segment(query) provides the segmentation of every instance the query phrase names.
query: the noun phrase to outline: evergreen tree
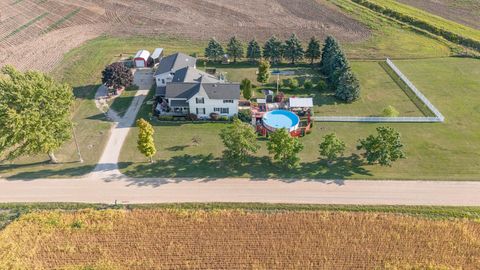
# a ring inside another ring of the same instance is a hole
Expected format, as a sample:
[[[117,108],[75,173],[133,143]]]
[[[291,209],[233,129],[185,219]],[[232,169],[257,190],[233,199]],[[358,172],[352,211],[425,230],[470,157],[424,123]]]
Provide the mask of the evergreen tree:
[[[233,62],[236,63],[238,58],[243,58],[244,54],[244,50],[243,45],[234,35],[230,40],[227,46],[227,52],[230,57],[233,57]]]
[[[264,58],[269,60],[271,63],[275,64],[280,62],[282,58],[282,50],[283,50],[282,46],[282,42],[279,40],[274,36],[273,36],[264,44],[263,51],[263,56]]]
[[[258,60],[262,57],[262,54],[261,49],[258,43],[254,38],[253,40],[249,42],[247,49],[247,58],[249,58],[252,62]]]
[[[139,131],[137,143],[137,147],[140,152],[148,158],[149,158],[150,162],[153,163],[153,157],[156,153],[156,150],[154,142],[153,133],[154,135],[154,130],[151,124],[142,118],[141,118],[136,121],[136,123],[139,129]]]
[[[214,61],[219,61],[224,54],[224,51],[222,46],[215,38],[211,38],[209,42],[206,49],[205,50],[205,55],[209,60]]]
[[[238,119],[234,119],[233,124],[226,128],[221,130],[220,135],[225,147],[225,149],[223,153],[226,160],[233,162],[241,163],[245,161],[251,153],[256,153],[260,147],[257,141],[257,135],[255,131],[251,125],[247,123],[244,123]]]
[[[72,136],[71,110],[74,101],[72,88],[66,84],[61,84],[55,81],[49,76],[36,71],[21,72],[10,66],[5,66],[0,72],[0,157],[11,160],[21,156],[39,154],[43,153],[48,155],[52,163],[58,162],[53,152],[60,148],[64,142],[68,141]]]
[[[250,100],[251,99],[253,94],[252,89],[252,85],[250,80],[246,78],[241,81],[240,88],[242,92],[243,97],[248,100]]]
[[[331,73],[327,79],[332,86],[338,87],[340,77],[347,71],[350,67],[348,60],[346,58],[345,54],[339,49],[334,56],[331,61]]]
[[[360,96],[360,87],[358,79],[356,77],[353,72],[349,69],[348,69],[340,76],[338,85],[336,89],[335,96],[340,99],[344,101],[349,103],[354,101],[358,99]]]
[[[360,140],[359,143],[360,143],[357,147],[358,150],[365,150],[364,156],[369,164],[373,164],[378,162],[381,166],[391,166],[392,162],[397,161],[395,160],[406,158],[405,153],[401,150],[403,149],[403,145],[400,140],[400,133],[390,127],[377,127],[377,135],[370,135],[365,139]]]
[[[320,69],[323,75],[327,76],[328,77],[330,72],[329,71],[329,62],[332,58],[334,54],[335,48],[336,47],[338,46],[336,41],[332,36],[328,36],[325,40],[324,45],[322,49],[322,53],[321,60],[319,64]]]
[[[279,161],[283,165],[289,168],[293,168],[297,166],[300,160],[301,159],[297,156],[304,147],[298,139],[298,138],[292,138],[287,130],[282,128],[283,129],[277,129],[276,131],[269,134],[269,141],[267,142],[267,146],[269,153],[274,155],[274,160]]]
[[[257,81],[263,84],[268,82],[270,78],[270,64],[269,62],[265,60],[261,60],[259,63],[257,78]]]
[[[309,59],[310,59],[312,66],[315,60],[320,58],[321,54],[320,44],[318,40],[314,37],[312,37],[309,42],[307,50],[305,52],[305,57]]]
[[[302,59],[304,55],[304,53],[301,42],[297,37],[295,34],[292,34],[289,39],[286,40],[283,49],[283,56],[290,61],[293,66],[297,60],[298,61]]]

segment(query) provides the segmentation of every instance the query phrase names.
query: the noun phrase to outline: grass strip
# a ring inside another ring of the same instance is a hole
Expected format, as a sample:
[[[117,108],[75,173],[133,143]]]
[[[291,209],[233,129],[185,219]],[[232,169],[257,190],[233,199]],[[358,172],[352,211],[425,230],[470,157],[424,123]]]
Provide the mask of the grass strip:
[[[77,8],[52,24],[45,30],[44,29],[43,33],[47,33],[57,28],[66,21],[73,17],[78,13],[80,12],[81,8]]]
[[[334,211],[355,212],[386,213],[406,215],[425,218],[442,220],[447,219],[459,219],[480,220],[480,207],[456,207],[450,206],[446,207],[438,206],[404,206],[382,205],[330,205],[308,204],[289,204],[249,203],[176,203],[154,204],[99,204],[77,203],[0,203],[0,229],[5,228],[8,224],[24,214],[37,211],[50,211],[54,210],[73,211],[90,208],[95,210],[112,209],[125,209],[129,210],[138,209],[157,209],[196,210],[204,210],[208,211],[217,210],[230,210],[234,209],[248,211],[272,212],[289,211]]]
[[[395,9],[366,0],[350,0],[358,4],[368,8],[373,11],[384,15],[388,17],[402,22],[407,24],[427,31],[431,33],[442,37],[451,42],[480,51],[480,41],[476,38],[470,37],[463,34],[455,33],[456,29],[442,27],[435,25],[431,21],[430,19],[421,18],[412,14],[407,14]]]
[[[30,26],[31,25],[42,19],[50,13],[46,12],[36,17],[25,24],[21,26],[14,30],[6,36],[1,39],[2,40],[8,39],[9,38],[24,30]]]
[[[418,97],[402,79],[390,68],[386,62],[383,61],[379,63],[379,64],[392,79],[404,92],[415,105],[425,116],[430,117],[435,117],[435,115]]]

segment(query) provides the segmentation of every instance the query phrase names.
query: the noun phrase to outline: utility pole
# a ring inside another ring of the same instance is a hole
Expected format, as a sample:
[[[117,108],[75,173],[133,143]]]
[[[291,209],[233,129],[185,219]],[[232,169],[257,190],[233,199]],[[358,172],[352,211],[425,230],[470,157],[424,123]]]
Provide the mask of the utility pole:
[[[73,136],[77,151],[77,154],[79,158],[79,162],[81,163],[85,162],[84,161],[81,154],[77,139],[73,123],[72,124],[72,130]]]

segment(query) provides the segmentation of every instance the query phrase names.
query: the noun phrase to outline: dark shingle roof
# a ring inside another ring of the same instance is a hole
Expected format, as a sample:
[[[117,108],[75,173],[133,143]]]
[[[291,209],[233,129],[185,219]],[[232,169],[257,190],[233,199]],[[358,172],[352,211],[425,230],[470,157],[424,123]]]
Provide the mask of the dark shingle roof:
[[[187,101],[185,100],[171,100],[170,103],[172,107],[189,107],[189,105]]]
[[[188,66],[175,71],[175,74],[172,80],[172,82],[199,82],[201,79],[203,82],[210,83],[220,83],[220,80],[219,80],[214,76],[205,72],[196,69],[196,68]]]
[[[172,71],[174,72],[182,68],[190,66],[190,67],[194,67],[196,63],[196,58],[187,55],[182,53],[176,53],[162,58],[157,69],[155,73],[155,76],[161,74]]]
[[[155,93],[155,96],[165,96],[166,92],[166,87],[164,86],[157,86]]]
[[[200,87],[200,83],[185,83],[181,82],[183,83],[168,83],[166,87],[166,91],[165,96],[167,98],[182,98],[189,99],[197,93],[199,92]]]
[[[201,86],[205,91],[209,99],[239,99],[240,95],[240,85],[231,83],[226,84],[218,83],[202,83]]]

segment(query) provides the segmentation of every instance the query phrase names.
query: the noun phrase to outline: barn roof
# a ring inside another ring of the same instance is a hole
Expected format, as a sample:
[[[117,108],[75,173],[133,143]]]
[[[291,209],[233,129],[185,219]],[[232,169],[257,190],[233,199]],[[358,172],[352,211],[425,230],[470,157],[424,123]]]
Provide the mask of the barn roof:
[[[145,60],[149,60],[148,59],[150,56],[150,52],[146,50],[139,50],[136,54],[134,58],[141,58]]]

